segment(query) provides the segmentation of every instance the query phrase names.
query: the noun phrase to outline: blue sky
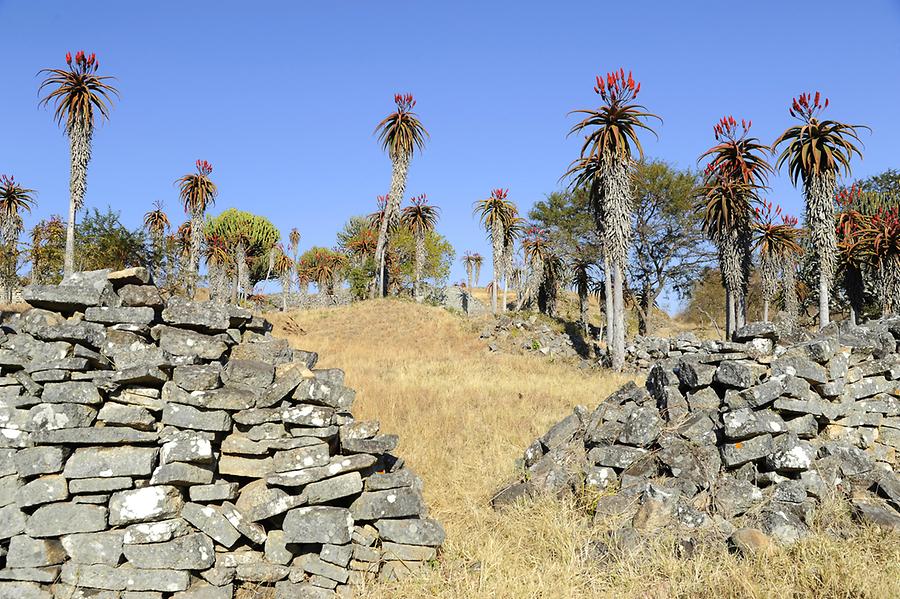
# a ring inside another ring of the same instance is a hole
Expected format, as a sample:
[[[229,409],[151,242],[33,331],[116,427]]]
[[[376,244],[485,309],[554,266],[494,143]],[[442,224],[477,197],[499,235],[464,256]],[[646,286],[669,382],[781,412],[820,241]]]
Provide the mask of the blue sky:
[[[213,162],[220,193],[214,212],[233,206],[266,215],[286,233],[294,225],[302,231],[302,246],[335,244],[335,233],[351,215],[372,212],[376,196],[387,191],[391,166],[372,135],[375,124],[391,110],[394,92],[411,92],[432,138],[424,153],[413,158],[407,194],[425,194],[443,209],[439,228],[457,249],[489,253],[489,245],[471,214],[473,202],[502,185],[523,210],[559,187],[558,178],[578,152],[578,140],[566,138],[572,109],[594,105],[593,76],[622,66],[642,82],[641,101],[664,119],[658,138],[645,137],[646,153],[682,167],[696,166],[696,157],[712,143],[712,124],[724,114],[753,119],[755,134],[770,142],[791,122],[787,110],[792,95],[820,88],[831,100],[830,117],[873,127],[865,136],[865,160],[854,162],[854,176],[863,177],[900,164],[900,76],[900,0],[790,2],[763,0],[750,3],[702,2],[378,2],[355,0],[313,2],[67,2],[0,0],[0,52],[6,57],[0,99],[3,128],[0,170],[39,192],[34,219],[66,211],[69,146],[47,110],[37,108],[38,69],[62,65],[67,49],[97,52],[103,73],[116,75],[121,95],[110,120],[97,130],[89,175],[87,205],[120,209],[124,223],[135,227],[155,199],[163,200],[173,222],[184,220],[173,183],[200,158]],[[771,199],[800,215],[802,199],[784,174],[773,180]],[[463,278],[463,268],[456,264],[452,279]]]

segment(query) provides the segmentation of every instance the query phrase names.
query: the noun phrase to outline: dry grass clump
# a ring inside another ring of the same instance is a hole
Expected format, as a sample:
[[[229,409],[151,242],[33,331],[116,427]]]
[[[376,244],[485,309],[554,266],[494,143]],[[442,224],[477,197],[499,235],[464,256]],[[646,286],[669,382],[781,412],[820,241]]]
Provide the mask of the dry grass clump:
[[[353,414],[360,419],[380,419],[383,431],[401,435],[397,452],[424,479],[426,499],[434,516],[444,523],[449,535],[438,565],[421,577],[390,584],[377,584],[360,592],[362,597],[401,599],[425,597],[466,598],[545,598],[622,597],[657,598],[787,597],[796,598],[851,597],[881,599],[900,596],[900,539],[875,530],[850,526],[844,508],[822,509],[817,535],[790,548],[750,559],[730,555],[718,538],[701,544],[690,558],[679,557],[675,549],[679,536],[659,535],[633,555],[615,560],[597,551],[585,551],[592,541],[608,541],[610,524],[593,525],[586,511],[575,501],[541,500],[494,513],[487,502],[500,483],[515,476],[514,462],[526,445],[579,404],[592,407],[627,380],[621,376],[588,372],[531,355],[490,354],[470,323],[441,309],[390,299],[321,310],[267,315],[294,346],[320,352],[320,366],[344,368],[348,384],[359,392]]]

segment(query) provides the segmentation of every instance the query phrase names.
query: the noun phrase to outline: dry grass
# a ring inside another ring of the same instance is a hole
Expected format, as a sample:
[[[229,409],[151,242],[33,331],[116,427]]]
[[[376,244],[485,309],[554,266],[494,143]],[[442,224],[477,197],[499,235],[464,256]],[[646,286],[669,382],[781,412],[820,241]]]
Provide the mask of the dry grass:
[[[495,513],[487,502],[500,483],[515,475],[514,462],[527,444],[578,404],[592,406],[625,381],[622,377],[586,373],[533,356],[490,354],[470,323],[442,309],[388,300],[314,311],[268,315],[280,333],[288,337],[295,346],[320,352],[320,366],[344,368],[348,384],[359,391],[354,412],[357,418],[381,420],[383,431],[400,434],[399,455],[424,478],[426,499],[434,516],[445,524],[448,536],[439,565],[422,577],[393,584],[376,585],[362,594],[367,597],[400,599],[424,597],[469,598],[528,598],[627,597],[660,598],[778,597],[807,598],[833,597],[900,598],[900,540],[877,531],[854,528],[845,541],[824,534],[765,558],[743,559],[730,555],[719,542],[704,545],[690,560],[674,556],[674,538],[658,537],[633,558],[605,562],[583,557],[584,544],[607,534],[601,527],[592,527],[583,510],[572,503],[545,500]],[[846,513],[830,512],[822,516],[831,528],[845,529]]]

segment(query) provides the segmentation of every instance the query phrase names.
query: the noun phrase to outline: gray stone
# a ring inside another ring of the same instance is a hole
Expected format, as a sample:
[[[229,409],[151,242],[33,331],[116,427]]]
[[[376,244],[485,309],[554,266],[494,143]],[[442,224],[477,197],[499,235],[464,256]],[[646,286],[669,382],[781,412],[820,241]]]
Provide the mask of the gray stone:
[[[6,568],[36,568],[62,564],[67,558],[67,554],[59,540],[35,539],[22,535],[18,535],[10,538],[8,553],[6,557]]]
[[[147,569],[200,570],[212,567],[215,562],[215,550],[212,540],[205,534],[199,532],[177,537],[167,542],[147,544],[124,544],[124,553],[127,560],[137,568]]]
[[[302,486],[330,477],[349,472],[366,470],[377,462],[376,457],[366,454],[357,454],[349,456],[333,456],[328,466],[308,468],[288,472],[272,474],[266,478],[268,483],[279,486]]]
[[[39,584],[32,582],[0,581],[0,599],[53,599],[49,591],[43,590]]]
[[[154,522],[137,523],[129,525],[124,531],[123,543],[128,544],[140,544],[166,542],[174,538],[183,536],[194,531],[187,521],[181,518],[173,518]]]
[[[689,389],[698,389],[707,386],[711,384],[716,370],[715,366],[703,364],[687,360],[680,360],[675,368],[675,372],[681,384]]]
[[[316,427],[325,427],[333,423],[334,410],[327,407],[308,405],[301,405],[282,409],[282,418],[284,422],[303,426]]]
[[[772,454],[767,457],[766,462],[769,467],[779,472],[795,472],[808,469],[811,465],[816,455],[816,450],[809,442],[800,440],[795,433],[789,433],[775,438]]]
[[[143,364],[132,367],[118,370],[113,377],[113,382],[122,385],[146,385],[159,386],[168,381],[168,377],[165,372],[155,365],[149,364]]]
[[[240,580],[247,582],[269,583],[273,583],[287,578],[290,572],[290,567],[274,564],[270,564],[263,562],[258,562],[254,563],[239,564],[236,569],[236,577]]]
[[[278,371],[273,384],[257,402],[257,407],[269,407],[279,403],[292,393],[303,380],[307,373],[312,377],[312,373],[308,370],[303,368],[299,365],[290,365],[289,367]]]
[[[235,410],[246,410],[254,405],[256,396],[252,393],[233,387],[225,387],[208,390],[200,390],[188,392],[173,383],[168,383],[163,387],[162,396],[164,402],[171,403],[177,403],[201,408]]]
[[[731,518],[741,515],[763,500],[763,495],[761,490],[750,482],[733,478],[729,476],[723,476],[717,481],[713,498],[713,504],[717,513],[726,518]]]
[[[16,475],[11,475],[0,478],[0,507],[10,505],[15,503],[17,493],[24,483],[22,479]]]
[[[12,456],[16,471],[23,478],[44,474],[51,474],[60,472],[70,452],[64,447],[36,447],[22,449]]]
[[[162,445],[160,452],[160,459],[163,464],[174,462],[183,462],[207,464],[213,462],[213,449],[210,440],[197,433],[188,431],[179,431],[168,441]]]
[[[149,307],[90,307],[85,310],[85,320],[91,322],[95,322],[107,325],[122,324],[130,324],[147,325],[153,322],[155,315],[153,308]]]
[[[238,483],[230,482],[218,482],[208,485],[197,485],[189,487],[188,491],[191,501],[204,503],[209,502],[216,502],[236,499],[238,495]]]
[[[725,444],[721,446],[721,454],[723,462],[727,467],[736,467],[748,462],[763,458],[771,454],[774,449],[772,436],[769,434],[765,434],[742,441],[731,444]]]
[[[35,445],[119,445],[135,443],[154,443],[157,439],[156,433],[135,430],[128,427],[107,427],[103,428],[90,427],[86,428],[74,428],[44,431],[38,431],[32,434],[32,440]]]
[[[23,288],[22,293],[23,300],[35,308],[39,308],[66,313],[82,311],[87,307],[101,305],[105,296],[104,288],[97,288],[87,285],[65,284],[67,285],[29,285]]]
[[[742,342],[751,340],[755,338],[777,339],[776,325],[771,322],[752,322],[736,330],[733,335],[734,341]]]
[[[228,345],[223,341],[215,337],[192,331],[165,326],[160,326],[159,331],[159,347],[164,351],[177,356],[194,357],[206,360],[219,360],[228,349]]]
[[[243,477],[250,477],[257,478],[273,472],[273,463],[272,458],[268,457],[264,458],[250,458],[228,455],[222,455],[219,460],[218,469],[220,474]]]
[[[118,289],[117,293],[121,300],[123,306],[129,306],[133,307],[142,306],[147,306],[153,308],[158,308],[163,306],[163,301],[158,288],[152,285],[134,285],[130,284]]]
[[[62,567],[61,580],[65,583],[75,586],[111,590],[148,591],[175,592],[185,590],[190,586],[190,572],[182,571],[167,569],[141,569],[128,564],[116,567],[101,564],[91,565],[78,564],[74,562],[68,562]]]
[[[68,460],[63,471],[64,476],[69,479],[80,478],[100,478],[140,476],[146,477],[151,475],[157,458],[157,449],[153,447],[126,447],[105,448],[83,447],[77,449]]]
[[[43,392],[41,398],[44,403],[70,403],[94,405],[102,402],[102,398],[98,390],[92,383],[86,382],[63,382],[59,383],[49,383],[44,386]]]
[[[175,296],[168,300],[166,307],[162,312],[162,317],[165,322],[178,327],[195,329],[199,331],[216,333],[226,331],[230,326],[230,317],[225,307],[208,301],[191,301],[181,297]]]
[[[175,593],[171,599],[232,599],[234,591],[232,584],[222,586],[212,585],[206,582],[194,582],[188,590]]]
[[[275,371],[274,365],[261,361],[251,360],[231,359],[228,363],[224,370],[222,378],[226,385],[232,385],[242,387],[250,387],[258,389],[268,389],[273,383]]]
[[[35,479],[27,483],[18,489],[16,493],[16,502],[19,507],[24,508],[59,501],[64,501],[69,497],[68,488],[66,479],[60,475],[47,475]]]
[[[775,506],[771,509],[765,510],[762,515],[761,527],[763,531],[781,544],[790,545],[804,538],[809,535],[809,529],[793,511]]]
[[[102,532],[74,534],[63,537],[62,544],[70,559],[74,562],[87,565],[101,564],[113,566],[118,564],[123,553],[123,542],[124,532],[119,530]]]
[[[178,427],[197,430],[218,431],[230,431],[232,419],[226,411],[205,411],[187,405],[167,403],[163,411],[162,423]]]
[[[101,409],[97,417],[100,420],[105,422],[110,425],[117,425],[128,426],[142,430],[153,430],[154,426],[156,422],[156,418],[146,409],[138,406],[119,404],[111,402],[107,402]]]
[[[179,462],[174,462],[160,465],[154,472],[150,480],[150,485],[156,485],[169,484],[179,486],[186,486],[212,484],[214,477],[214,473],[211,465],[202,465]]]
[[[686,394],[686,399],[691,412],[705,411],[703,410],[712,411],[717,410],[722,402],[717,392],[711,387],[705,387],[692,393]]]
[[[219,363],[212,363],[210,364],[190,365],[178,366],[173,370],[172,381],[181,388],[187,391],[209,390],[219,387],[221,382],[220,379],[222,368]]]
[[[61,429],[90,427],[94,422],[97,416],[97,410],[89,406],[71,403],[42,403],[34,406],[28,410],[29,428],[33,431],[48,431]]]
[[[365,492],[351,504],[350,510],[354,520],[377,520],[383,518],[396,518],[422,515],[425,511],[424,501],[419,491],[412,488],[401,488],[382,491]]]
[[[353,550],[351,545],[340,545],[324,544],[320,552],[320,556],[323,561],[343,567],[348,565],[352,557]]]
[[[92,505],[60,502],[44,505],[40,507],[28,517],[25,528],[25,533],[31,537],[57,537],[75,533],[96,532],[106,529],[108,510],[104,507]]]
[[[304,571],[310,574],[321,576],[340,583],[346,583],[349,573],[347,569],[324,561],[318,555],[308,554],[300,557],[297,561]]]
[[[306,503],[306,495],[290,495],[281,489],[267,487],[265,481],[260,480],[247,485],[241,493],[236,504],[252,523],[279,515]]]
[[[775,360],[771,365],[771,376],[777,376],[785,374],[795,376],[804,379],[813,384],[822,384],[828,382],[828,376],[825,367],[807,358],[799,356],[783,356]]]
[[[410,470],[405,468],[396,472],[386,473],[373,473],[364,480],[366,490],[371,491],[383,490],[402,487],[421,486],[421,480]]]
[[[335,595],[333,591],[323,588],[317,587],[307,583],[297,583],[286,581],[282,581],[275,584],[275,599],[334,599]]]
[[[110,511],[109,522],[111,526],[167,519],[177,516],[180,512],[184,502],[180,492],[176,487],[163,485],[117,492],[111,497],[109,505]]]
[[[875,503],[859,499],[853,501],[853,512],[855,517],[861,522],[879,527],[891,532],[900,532],[900,514],[891,509]]]
[[[216,542],[225,547],[232,547],[241,538],[241,534],[222,513],[220,509],[213,506],[190,503],[185,503],[180,516],[207,534]]]
[[[786,431],[786,424],[775,412],[766,409],[756,411],[746,408],[724,413],[722,417],[725,436],[732,440],[741,440],[763,434],[778,434]]]
[[[2,507],[0,507],[0,540],[6,539],[22,533],[25,531],[26,520],[27,516],[14,504]]]
[[[622,469],[626,468],[647,454],[647,450],[628,446],[616,445],[594,447],[590,450],[587,457],[589,462],[598,465]]]
[[[358,472],[353,472],[309,484],[304,490],[307,496],[308,504],[313,505],[327,503],[340,498],[347,497],[361,493],[363,489],[363,484],[361,476]]]
[[[273,530],[268,532],[264,547],[266,560],[272,563],[283,565],[289,565],[293,558],[293,554],[287,547],[287,538],[284,532],[280,530]]]
[[[423,545],[433,547],[442,545],[446,536],[442,527],[437,521],[430,519],[380,519],[375,524],[380,536],[385,540],[408,545]]]
[[[746,389],[756,384],[758,377],[751,367],[741,362],[733,360],[728,360],[722,362],[717,368],[714,377],[714,381],[722,385],[729,387],[741,389]]]
[[[351,511],[345,508],[321,506],[293,508],[285,516],[282,528],[289,543],[325,543],[342,545],[350,542],[353,529],[354,519],[351,515]]]
[[[663,423],[656,409],[652,407],[642,407],[633,411],[627,418],[624,424],[623,431],[619,438],[619,442],[629,445],[643,446],[648,445],[654,442],[661,432]]]

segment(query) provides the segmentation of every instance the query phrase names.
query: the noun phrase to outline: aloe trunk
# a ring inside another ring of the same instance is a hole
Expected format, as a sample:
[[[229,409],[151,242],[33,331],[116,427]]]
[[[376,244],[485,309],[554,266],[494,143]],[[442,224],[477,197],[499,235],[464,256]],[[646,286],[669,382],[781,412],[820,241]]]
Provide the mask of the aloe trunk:
[[[189,261],[188,284],[187,292],[189,297],[195,297],[199,278],[199,270],[201,243],[201,238],[203,226],[203,212],[201,208],[196,206],[191,209],[190,221],[191,225],[190,250]]]
[[[615,336],[615,320],[613,316],[613,311],[612,275],[608,255],[604,248],[603,260],[604,276],[605,310],[607,337],[607,344],[612,352],[611,345],[612,341]]]
[[[813,248],[818,259],[819,271],[818,289],[819,293],[819,314],[820,328],[826,327],[830,322],[829,300],[837,259],[837,243],[834,222],[834,200],[836,189],[836,178],[833,172],[827,171],[821,174],[815,173],[806,178],[804,189],[806,202],[806,224],[809,229]]]
[[[90,125],[80,124],[76,122],[70,122],[67,131],[70,142],[70,200],[69,204],[64,261],[64,276],[70,276],[75,271],[75,226],[77,210],[83,206],[86,192],[86,183],[88,164],[91,157],[91,151],[92,129]]]
[[[763,252],[760,257],[760,264],[759,268],[760,274],[763,303],[763,322],[769,322],[769,309],[770,303],[777,297],[778,287],[778,259],[769,252]]]
[[[465,263],[466,272],[467,276],[467,287],[471,290],[473,286],[473,266],[471,262],[467,260]]]
[[[388,241],[388,232],[390,223],[397,217],[405,190],[410,162],[410,155],[392,156],[392,171],[391,184],[389,196],[380,225],[375,254],[376,271],[375,284],[371,292],[371,297],[385,297],[388,287],[387,272],[385,266],[385,254]]]
[[[425,237],[424,232],[417,231],[415,235],[415,262],[414,266],[415,274],[415,298],[417,302],[422,302],[424,298],[422,277],[423,278],[424,265],[426,257]]]
[[[504,246],[502,225],[496,214],[492,220],[491,235],[493,267],[491,291],[491,305],[493,314],[497,314],[499,276],[502,276],[502,272],[504,264],[503,247]]]
[[[578,292],[579,306],[579,320],[584,338],[587,339],[589,334],[588,313],[588,302],[587,289],[579,286]]]
[[[630,244],[632,208],[633,199],[629,171],[629,161],[606,152],[602,159],[601,182],[603,193],[603,214],[605,242],[613,271],[613,300],[614,336],[610,339],[612,352],[612,367],[621,371],[624,367],[624,338],[625,332],[624,313],[624,283],[623,278]]]
[[[792,260],[785,260],[783,271],[783,284],[784,308],[788,325],[792,328],[797,326],[799,311],[799,304],[796,287],[796,266]]]

